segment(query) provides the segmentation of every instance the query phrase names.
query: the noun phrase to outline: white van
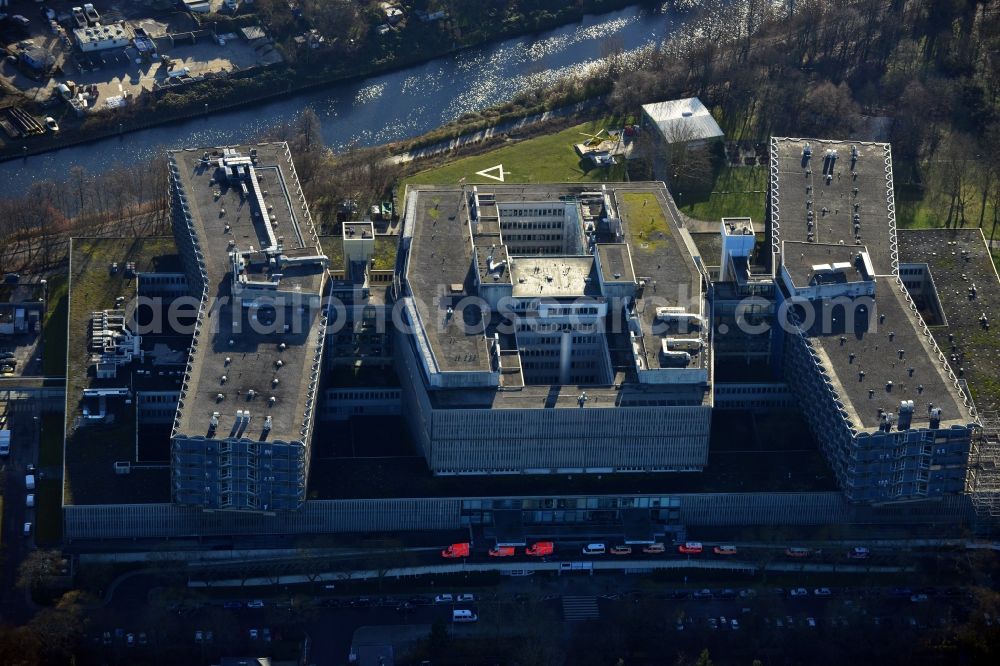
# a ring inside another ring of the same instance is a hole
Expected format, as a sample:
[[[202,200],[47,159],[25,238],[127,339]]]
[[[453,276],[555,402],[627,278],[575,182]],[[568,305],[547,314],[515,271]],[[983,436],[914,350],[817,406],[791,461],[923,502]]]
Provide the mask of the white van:
[[[25,485],[27,490],[35,490],[35,478],[33,474],[29,474],[25,476]]]
[[[28,493],[26,496],[26,508],[33,508],[35,505],[35,495],[32,493]]]
[[[478,617],[476,613],[471,610],[465,609],[455,609],[453,612],[453,622],[457,623],[470,622],[474,622],[478,621]]]
[[[602,555],[606,553],[606,548],[605,544],[601,543],[594,543],[588,544],[582,549],[582,554],[587,555]]]
[[[32,532],[33,526],[32,522],[25,522],[23,528],[23,533],[24,537],[30,537]]]

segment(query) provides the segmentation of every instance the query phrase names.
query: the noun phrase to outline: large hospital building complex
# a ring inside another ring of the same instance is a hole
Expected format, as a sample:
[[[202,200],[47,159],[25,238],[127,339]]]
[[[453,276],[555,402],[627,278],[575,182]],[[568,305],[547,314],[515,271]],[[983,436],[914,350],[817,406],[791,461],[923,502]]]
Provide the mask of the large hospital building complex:
[[[68,538],[472,528],[505,543],[570,529],[580,534],[623,532],[633,543],[682,533],[686,525],[946,521],[962,524],[996,513],[996,397],[989,392],[996,353],[980,344],[997,312],[998,279],[980,230],[897,231],[890,147],[876,143],[775,138],[770,141],[766,219],[725,218],[707,229],[683,217],[662,182],[408,186],[394,221],[346,219],[337,236],[317,236],[287,145],[279,144],[174,151],[168,155],[173,239],[74,239],[67,381],[64,519]],[[768,439],[783,430],[789,454]],[[798,462],[807,448],[816,468]],[[156,331],[144,324],[170,319]]]

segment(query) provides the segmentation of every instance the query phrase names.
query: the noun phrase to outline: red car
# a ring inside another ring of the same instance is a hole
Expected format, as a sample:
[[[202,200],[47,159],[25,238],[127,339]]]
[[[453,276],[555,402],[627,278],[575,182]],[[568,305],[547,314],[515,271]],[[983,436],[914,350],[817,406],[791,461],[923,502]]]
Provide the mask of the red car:
[[[702,543],[698,542],[687,542],[678,546],[678,551],[683,554],[699,554],[703,552],[703,547]]]
[[[633,552],[631,546],[625,545],[616,545],[611,547],[610,552],[613,555],[629,555]]]
[[[515,555],[515,548],[508,546],[495,546],[488,551],[488,555],[491,557],[509,557]]]
[[[808,548],[798,547],[788,547],[785,551],[785,555],[792,558],[802,558],[809,557],[812,551]]]
[[[466,542],[461,543],[453,543],[447,548],[441,551],[441,556],[445,558],[459,558],[468,557],[470,553],[470,544]]]
[[[554,551],[554,543],[549,541],[544,541],[542,542],[537,542],[533,544],[525,550],[525,554],[529,556],[540,557],[551,555]]]

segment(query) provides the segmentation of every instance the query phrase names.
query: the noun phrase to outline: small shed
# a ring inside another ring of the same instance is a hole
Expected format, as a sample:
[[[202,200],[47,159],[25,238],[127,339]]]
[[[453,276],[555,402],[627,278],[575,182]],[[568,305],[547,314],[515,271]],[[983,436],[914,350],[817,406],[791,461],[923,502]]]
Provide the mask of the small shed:
[[[725,136],[710,112],[698,98],[681,99],[647,104],[642,106],[643,119],[644,125],[653,130],[662,142],[668,145],[681,144],[695,145],[721,139]]]

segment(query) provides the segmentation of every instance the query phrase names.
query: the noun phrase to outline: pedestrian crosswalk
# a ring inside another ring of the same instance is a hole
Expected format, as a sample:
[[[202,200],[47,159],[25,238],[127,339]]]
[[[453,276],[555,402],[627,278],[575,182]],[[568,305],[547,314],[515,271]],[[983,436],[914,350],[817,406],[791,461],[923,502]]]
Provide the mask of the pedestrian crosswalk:
[[[562,600],[563,610],[564,617],[566,621],[578,621],[599,618],[599,610],[596,597],[592,596],[564,596]]]

